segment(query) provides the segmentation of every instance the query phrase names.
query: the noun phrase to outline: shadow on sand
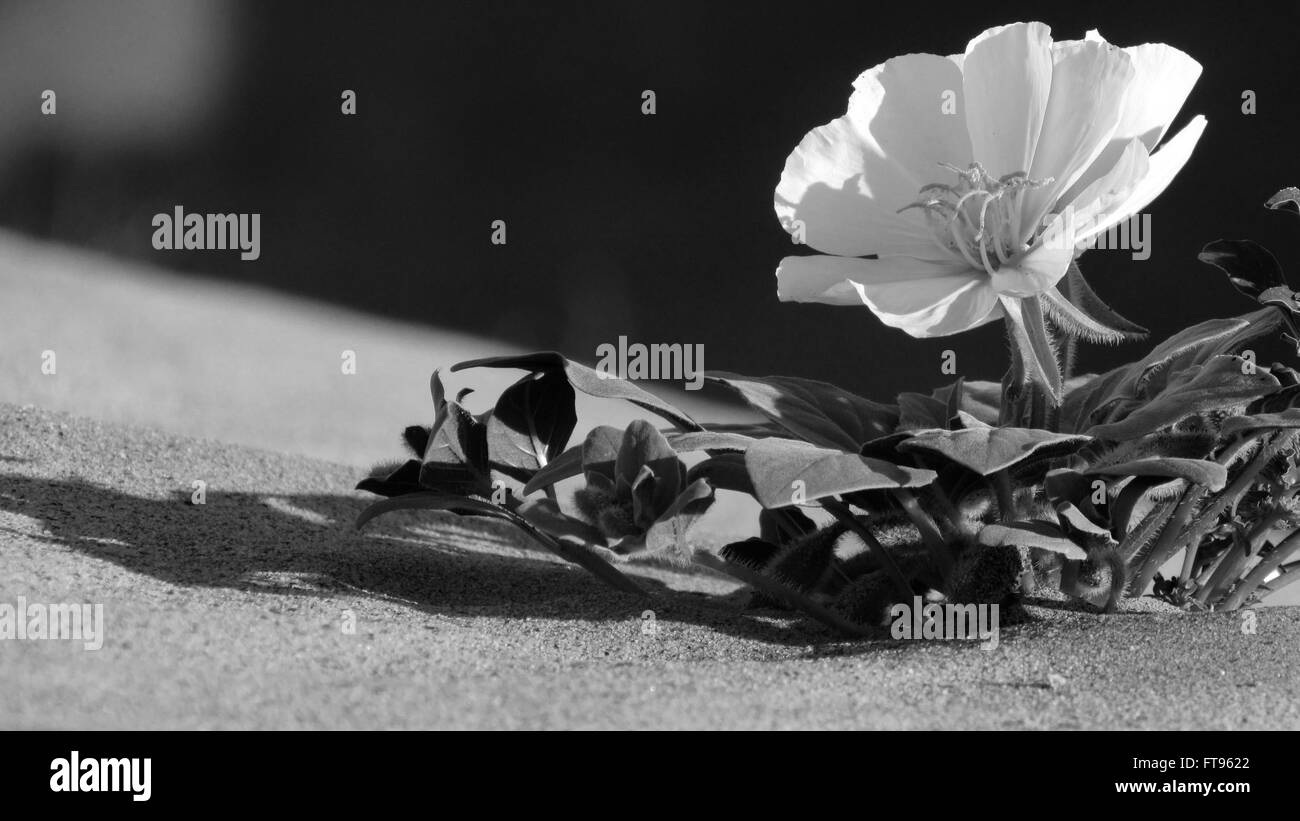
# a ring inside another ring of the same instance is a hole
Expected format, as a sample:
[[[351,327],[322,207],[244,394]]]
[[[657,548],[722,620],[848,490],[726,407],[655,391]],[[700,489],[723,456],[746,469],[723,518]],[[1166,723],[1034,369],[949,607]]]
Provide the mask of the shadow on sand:
[[[626,622],[653,608],[657,619],[704,626],[741,638],[788,646],[839,644],[845,640],[816,625],[781,612],[746,610],[747,590],[720,597],[674,590],[662,580],[673,575],[662,570],[628,571],[653,597],[641,600],[607,587],[581,569],[553,560],[543,547],[529,543],[506,524],[431,512],[399,512],[357,531],[351,523],[370,500],[361,496],[230,493],[208,489],[204,505],[193,505],[189,494],[178,492],[165,499],[142,498],[79,479],[52,480],[5,472],[0,475],[0,510],[36,519],[45,532],[37,537],[178,586],[258,590],[281,595],[364,595],[443,615],[552,618]]]

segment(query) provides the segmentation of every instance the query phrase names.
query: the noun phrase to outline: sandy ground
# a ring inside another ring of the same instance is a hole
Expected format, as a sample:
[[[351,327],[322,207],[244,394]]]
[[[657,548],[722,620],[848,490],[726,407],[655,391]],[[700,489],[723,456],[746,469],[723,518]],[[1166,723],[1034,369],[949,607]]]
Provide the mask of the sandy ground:
[[[525,543],[510,529],[432,514],[401,514],[357,534],[349,523],[367,499],[350,490],[356,471],[345,466],[91,421],[31,408],[0,407],[0,601],[103,603],[105,646],[92,652],[68,641],[0,641],[0,727],[15,728],[1300,728],[1300,682],[1293,673],[1300,644],[1300,608],[1260,610],[1255,635],[1244,635],[1235,615],[1122,614],[1106,617],[1036,611],[1036,621],[1004,629],[996,650],[960,642],[842,642],[815,625],[742,609],[745,596],[726,580],[654,569],[632,571],[657,594],[647,602],[628,597]],[[206,505],[189,505],[192,478],[208,481]],[[653,609],[655,630],[643,633],[642,613]],[[350,612],[356,633],[343,630]]]
[[[632,571],[656,596],[648,602],[632,599],[525,542],[509,527],[433,514],[392,516],[358,534],[350,522],[370,498],[351,489],[366,465],[399,455],[397,431],[428,416],[427,375],[433,367],[512,349],[488,340],[384,321],[263,291],[166,275],[0,234],[0,602],[96,602],[104,605],[106,643],[93,652],[74,642],[0,640],[0,728],[557,728],[977,728],[1300,728],[1295,659],[1300,648],[1300,608],[1261,609],[1254,635],[1243,634],[1238,615],[1133,614],[1099,617],[1037,609],[1032,623],[1004,628],[999,648],[928,642],[846,642],[802,621],[743,609],[747,595],[727,579],[655,569]],[[640,413],[621,404],[581,400],[587,423],[623,424]],[[746,509],[733,500],[719,506],[705,531],[716,541],[734,533]],[[692,393],[673,398],[704,420],[735,414]],[[451,382],[495,391],[515,375],[487,373]],[[343,376],[339,366],[344,349],[357,352],[358,373]],[[206,504],[189,504],[194,480],[207,482]],[[40,372],[45,350],[56,352],[57,373]],[[653,630],[643,630],[645,610],[654,611]]]

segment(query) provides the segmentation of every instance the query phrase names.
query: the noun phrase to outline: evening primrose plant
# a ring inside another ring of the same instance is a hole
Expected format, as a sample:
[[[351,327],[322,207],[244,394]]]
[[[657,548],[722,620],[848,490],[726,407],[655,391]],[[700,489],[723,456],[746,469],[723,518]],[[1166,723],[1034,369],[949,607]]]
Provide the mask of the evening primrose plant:
[[[990,28],[953,56],[912,54],[889,60],[858,77],[845,116],[809,132],[787,160],[774,199],[780,225],[813,251],[780,261],[776,287],[780,300],[864,306],[883,323],[918,338],[953,335],[1000,320],[1006,328],[1010,363],[1000,382],[963,379],[880,402],[810,379],[709,372],[705,380],[739,398],[764,420],[753,424],[705,424],[641,387],[551,352],[476,360],[451,369],[513,369],[524,374],[485,411],[473,414],[432,376],[433,422],[404,432],[412,459],[378,469],[358,486],[383,497],[361,515],[359,525],[391,510],[415,508],[508,520],[548,549],[630,595],[649,596],[631,570],[643,562],[699,566],[731,576],[754,589],[753,606],[794,609],[842,634],[873,635],[896,604],[915,600],[994,605],[1047,597],[1083,609],[1114,611],[1128,598],[1151,595],[1186,609],[1231,610],[1252,604],[1300,578],[1300,371],[1257,361],[1253,347],[1280,335],[1300,346],[1300,302],[1271,253],[1247,239],[1208,243],[1199,259],[1225,272],[1250,313],[1192,324],[1130,363],[1100,374],[1076,374],[1079,342],[1117,343],[1142,339],[1146,331],[1112,311],[1085,282],[1077,261],[1100,235],[1148,206],[1186,163],[1207,123],[1197,115],[1171,139],[1164,138],[1200,72],[1197,62],[1169,45],[1112,46],[1093,30],[1082,40],[1054,41],[1043,23]],[[707,551],[692,541],[692,529],[721,493],[746,494],[760,503],[756,536]],[[622,429],[598,425],[577,442],[576,393],[631,402],[650,415]],[[1296,212],[1300,192],[1287,188],[1266,203],[1273,210]]]

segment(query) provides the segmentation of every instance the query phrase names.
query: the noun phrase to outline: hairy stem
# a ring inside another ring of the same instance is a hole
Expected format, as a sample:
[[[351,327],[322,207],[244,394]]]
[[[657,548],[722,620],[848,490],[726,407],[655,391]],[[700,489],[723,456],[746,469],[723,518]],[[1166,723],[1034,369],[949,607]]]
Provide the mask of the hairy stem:
[[[863,541],[871,551],[878,555],[882,566],[890,577],[900,597],[900,601],[908,601],[912,595],[911,586],[892,557],[871,531],[853,514],[848,505],[837,499],[831,498],[822,500],[823,507],[845,525]]]

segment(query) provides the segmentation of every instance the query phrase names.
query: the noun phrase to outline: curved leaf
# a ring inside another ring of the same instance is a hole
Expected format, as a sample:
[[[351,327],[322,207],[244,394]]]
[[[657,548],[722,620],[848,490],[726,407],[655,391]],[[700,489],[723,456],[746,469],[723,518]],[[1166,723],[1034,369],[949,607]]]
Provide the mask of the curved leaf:
[[[832,496],[865,490],[923,486],[933,481],[938,474],[929,470],[900,466],[857,454],[823,448],[795,440],[770,438],[758,441],[745,452],[745,464],[755,488],[755,496],[765,508],[779,508]]]
[[[524,377],[501,394],[486,424],[488,455],[494,467],[507,471],[523,471],[525,479],[561,454],[566,446],[577,422],[574,404],[575,390],[562,373],[555,371],[541,371]]]
[[[1088,442],[1088,436],[1055,433],[1048,431],[1029,428],[979,426],[958,430],[927,430],[916,433],[913,437],[898,444],[901,451],[925,451],[941,455],[983,476],[987,476],[1035,456],[1061,455],[1072,452]]]
[[[579,445],[568,449],[552,460],[533,475],[525,485],[522,492],[526,495],[564,480],[583,474],[583,446]]]
[[[745,493],[752,496],[756,493],[747,470],[743,455],[739,453],[722,453],[711,457],[693,466],[687,473],[686,480],[688,484],[700,479],[704,479],[715,488]]]
[[[1243,361],[1240,357],[1219,355],[1213,358],[1184,383],[1174,386],[1132,411],[1122,421],[1094,426],[1086,432],[1099,439],[1122,441],[1142,436],[1175,424],[1191,415],[1243,405],[1277,390],[1281,385],[1275,377],[1261,369],[1251,373],[1243,373]]]
[[[1289,205],[1292,213],[1300,213],[1300,189],[1293,187],[1288,187],[1280,190],[1269,199],[1266,203],[1266,207],[1275,210],[1286,210]]]
[[[1035,521],[1006,524],[988,524],[983,527],[978,536],[978,542],[982,545],[993,547],[1010,546],[1042,549],[1063,555],[1070,559],[1081,560],[1087,558],[1087,552],[1080,546],[1064,536],[1057,526],[1046,522]]]
[[[1153,374],[1165,368],[1181,356],[1207,351],[1225,350],[1225,346],[1234,344],[1240,333],[1249,328],[1256,314],[1243,317],[1209,320],[1186,329],[1165,340],[1139,361],[1119,367],[1082,383],[1068,392],[1061,413],[1062,430],[1076,431],[1085,430],[1092,425],[1101,411],[1120,401],[1139,399],[1140,388],[1148,382]]]
[[[521,355],[482,358],[458,363],[451,368],[452,372],[477,367],[500,368],[515,368],[537,372],[561,371],[575,390],[600,398],[619,399],[631,402],[664,418],[683,430],[702,430],[701,426],[687,414],[627,380],[575,363],[556,352],[537,352]]]
[[[755,437],[739,433],[706,431],[671,432],[665,437],[673,449],[680,453],[696,451],[727,451],[742,452],[755,441]]]
[[[898,421],[898,413],[895,408],[865,399],[828,383],[798,378],[774,376],[759,378],[721,372],[708,372],[705,376],[710,381],[727,387],[738,394],[754,409],[792,434],[814,444],[846,450],[856,450],[862,443],[893,431]]]
[[[1274,255],[1261,245],[1251,240],[1227,240],[1221,239],[1206,244],[1198,255],[1200,261],[1218,268],[1226,274],[1232,284],[1237,290],[1253,299],[1258,299],[1265,290],[1286,286],[1285,278],[1281,267]]]
[[[1265,430],[1300,428],[1300,409],[1292,408],[1278,413],[1266,413],[1235,417],[1225,420],[1220,429],[1220,434],[1224,439],[1244,433],[1254,433]]]
[[[1196,484],[1202,485],[1216,492],[1223,489],[1226,484],[1228,474],[1226,467],[1213,461],[1198,459],[1174,458],[1159,456],[1153,456],[1127,462],[1091,467],[1083,471],[1089,475],[1160,477],[1185,479]]]

